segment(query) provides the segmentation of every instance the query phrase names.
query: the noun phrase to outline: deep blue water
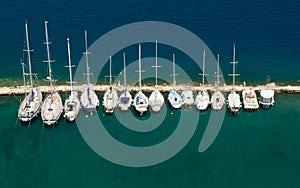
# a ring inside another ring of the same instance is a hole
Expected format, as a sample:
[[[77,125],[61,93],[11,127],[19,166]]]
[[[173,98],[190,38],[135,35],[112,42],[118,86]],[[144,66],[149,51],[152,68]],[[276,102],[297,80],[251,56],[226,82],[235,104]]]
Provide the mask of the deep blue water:
[[[300,16],[299,12],[300,6],[298,1],[261,1],[263,0],[245,2],[233,1],[220,1],[216,2],[204,1],[140,1],[128,1],[124,2],[114,1],[53,1],[49,2],[33,1],[17,1],[0,1],[1,10],[0,14],[1,18],[0,30],[1,46],[1,57],[0,62],[2,66],[0,71],[1,77],[17,77],[22,72],[19,63],[19,59],[22,55],[24,36],[24,21],[28,20],[31,41],[34,51],[34,58],[38,73],[43,77],[46,73],[46,65],[42,63],[46,56],[46,50],[43,44],[44,38],[44,20],[49,20],[49,31],[50,39],[53,43],[51,47],[51,53],[56,62],[54,66],[54,72],[57,78],[66,76],[66,70],[62,68],[67,63],[66,46],[66,37],[70,37],[72,45],[72,53],[73,63],[78,63],[84,50],[83,33],[86,28],[89,33],[89,44],[113,29],[129,23],[153,20],[173,23],[185,28],[194,33],[205,42],[214,54],[221,53],[221,66],[225,76],[231,71],[232,47],[233,43],[237,44],[237,58],[240,63],[237,70],[241,75],[239,81],[264,81],[269,74],[272,80],[279,82],[283,81],[294,82],[299,80],[298,72],[299,66]],[[227,82],[231,80],[226,78]]]

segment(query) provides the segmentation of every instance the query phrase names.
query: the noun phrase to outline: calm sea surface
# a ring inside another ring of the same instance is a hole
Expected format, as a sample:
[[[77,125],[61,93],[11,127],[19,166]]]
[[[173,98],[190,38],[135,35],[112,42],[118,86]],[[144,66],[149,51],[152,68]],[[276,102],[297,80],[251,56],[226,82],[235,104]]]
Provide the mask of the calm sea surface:
[[[0,96],[0,151],[0,187],[152,187],[299,187],[300,165],[300,108],[300,96],[281,94],[276,96],[275,106],[267,110],[260,109],[254,112],[241,111],[237,116],[230,116],[227,112],[219,135],[209,149],[200,154],[197,150],[210,115],[210,110],[199,114],[199,121],[195,134],[185,148],[168,161],[154,166],[142,168],[134,168],[119,166],[100,157],[85,143],[75,123],[68,123],[62,118],[55,128],[43,127],[40,118],[35,119],[29,127],[17,121],[17,112],[19,101],[24,96]],[[221,67],[224,75],[231,72],[232,44],[237,43],[237,58],[240,62],[237,69],[241,75],[237,81],[252,83],[265,83],[268,76],[277,83],[286,83],[297,84],[300,79],[300,3],[296,1],[264,1],[260,0],[246,2],[224,1],[129,1],[38,1],[9,1],[5,0],[0,2],[0,85],[18,85],[22,83],[20,60],[23,54],[24,28],[25,18],[28,22],[34,61],[34,69],[39,73],[40,83],[45,84],[46,65],[42,62],[46,56],[44,42],[44,20],[49,20],[49,35],[52,42],[51,53],[56,62],[53,66],[55,76],[61,84],[68,80],[67,70],[63,67],[67,64],[66,38],[70,37],[72,45],[72,58],[74,65],[79,62],[84,51],[83,38],[84,29],[88,30],[90,44],[106,33],[120,26],[134,22],[154,20],[173,23],[190,30],[203,40],[214,54],[221,53]],[[160,142],[172,134],[177,124],[178,112],[167,109],[167,115],[163,124],[148,135],[131,131],[121,126],[114,116],[103,116],[103,108],[99,107],[98,114],[107,131],[120,141],[137,146],[145,146]],[[199,81],[198,71],[178,61],[178,65],[183,67],[195,81]],[[123,64],[114,66],[114,73],[118,74]],[[134,117],[143,120],[133,110],[132,113]],[[226,83],[230,83],[230,78],[225,77]],[[151,56],[146,49],[145,56]],[[199,113],[192,109],[190,113]],[[150,111],[147,116],[153,116]],[[102,100],[102,93],[98,96]],[[103,77],[98,79],[103,82]]]

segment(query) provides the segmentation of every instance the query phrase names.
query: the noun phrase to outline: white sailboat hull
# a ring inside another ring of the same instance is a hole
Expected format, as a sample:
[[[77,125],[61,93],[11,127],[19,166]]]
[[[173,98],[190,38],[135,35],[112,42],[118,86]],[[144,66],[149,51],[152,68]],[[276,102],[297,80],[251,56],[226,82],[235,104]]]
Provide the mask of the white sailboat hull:
[[[222,109],[224,104],[225,104],[225,98],[223,94],[219,91],[215,91],[212,96],[211,99],[211,105],[214,110],[220,110]]]
[[[88,85],[82,94],[80,99],[83,109],[87,114],[92,115],[95,111],[96,113],[96,109],[99,105],[99,101],[98,97],[93,89],[89,86]]]
[[[162,109],[164,102],[164,98],[160,91],[157,89],[155,89],[151,94],[149,98],[149,104],[151,108],[154,112],[158,112]]]
[[[117,107],[118,97],[117,91],[113,88],[112,87],[106,91],[103,98],[103,105],[105,109],[105,112],[108,113],[113,113],[114,109],[115,108]]]
[[[259,104],[258,103],[256,94],[254,90],[249,89],[247,90],[243,90],[242,94],[244,109],[249,110],[254,110],[259,108]]]
[[[30,121],[35,117],[37,117],[40,112],[41,107],[42,103],[42,94],[39,88],[32,88],[29,94],[27,95],[26,96],[22,102],[19,107],[18,114],[19,121],[20,120],[24,122],[28,122]]]
[[[148,110],[149,102],[148,96],[147,98],[140,90],[136,95],[135,95],[133,104],[134,104],[136,111],[140,112],[141,115]]]
[[[64,110],[64,114],[65,112],[64,117],[69,121],[74,121],[78,115],[78,114],[80,110],[80,102],[77,95],[77,92],[73,92],[73,93],[66,101],[65,99]]]
[[[183,103],[182,98],[176,91],[172,90],[169,94],[168,96],[168,100],[172,108],[177,109],[181,108],[181,107]]]
[[[209,99],[209,95],[207,91],[205,90],[201,90],[196,97],[195,104],[196,102],[196,107],[200,110],[206,110],[210,102]]]
[[[186,106],[190,106],[194,105],[194,103],[193,92],[190,90],[185,90],[181,93],[183,104]]]
[[[230,111],[230,112],[235,113],[239,112],[239,110],[241,106],[240,98],[239,93],[238,95],[235,91],[231,91],[228,96],[228,107]]]
[[[63,111],[62,99],[61,98],[58,92],[53,92],[46,97],[43,104],[41,108],[41,114],[43,122],[46,125],[54,125],[59,119]]]
[[[132,104],[132,97],[129,91],[125,90],[127,91],[124,91],[121,95],[119,99],[118,105],[119,107],[122,111],[126,111],[129,110],[129,109]]]

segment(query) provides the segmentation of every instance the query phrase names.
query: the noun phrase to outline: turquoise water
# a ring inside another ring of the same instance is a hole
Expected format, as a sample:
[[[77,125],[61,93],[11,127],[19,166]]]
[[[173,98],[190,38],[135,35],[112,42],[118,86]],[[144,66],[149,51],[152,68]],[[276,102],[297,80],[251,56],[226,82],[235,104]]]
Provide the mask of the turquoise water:
[[[300,113],[298,95],[276,95],[276,105],[268,110],[260,109],[254,112],[242,111],[236,116],[226,114],[222,128],[217,138],[210,148],[203,153],[199,153],[197,149],[210,114],[209,111],[199,114],[200,120],[196,132],[185,148],[172,158],[164,163],[149,167],[137,168],[123,167],[107,161],[99,156],[90,149],[83,139],[74,123],[69,123],[62,119],[55,128],[43,127],[39,118],[32,122],[29,128],[16,122],[16,110],[19,104],[14,97],[1,97],[1,108],[3,120],[0,127],[1,137],[1,148],[2,154],[0,159],[2,167],[0,173],[1,187],[97,187],[101,186],[110,187],[159,187],[167,185],[171,187],[291,187],[298,187],[300,183],[298,178],[300,172],[299,167],[300,163],[299,159],[300,153],[298,147],[300,143],[299,136],[300,127],[297,119]],[[121,141],[138,145],[148,145],[152,142],[159,142],[174,130],[176,119],[172,117],[169,109],[167,117],[168,122],[157,130],[151,133],[151,137],[129,131],[114,121],[114,116],[102,116],[103,109],[99,108],[98,114],[105,123],[105,127],[112,135]]]
[[[0,96],[0,151],[0,187],[153,187],[299,187],[300,163],[299,137],[300,127],[299,95],[277,94],[275,106],[267,110],[261,109],[251,112],[241,110],[237,116],[231,116],[227,111],[221,130],[213,144],[203,154],[197,151],[210,115],[210,110],[200,114],[194,109],[189,109],[191,113],[196,113],[199,117],[196,131],[186,146],[171,159],[157,165],[141,168],[124,167],[105,160],[94,152],[83,139],[75,123],[70,123],[61,118],[57,126],[53,128],[44,127],[40,118],[36,119],[28,126],[17,121],[17,112],[19,101],[24,96]],[[83,30],[88,29],[90,44],[104,34],[117,27],[137,21],[154,20],[173,23],[192,31],[205,42],[214,54],[221,53],[221,67],[224,75],[231,72],[232,44],[237,43],[237,58],[240,63],[236,69],[241,75],[237,80],[254,84],[265,83],[268,74],[275,83],[298,84],[300,64],[299,52],[300,48],[300,3],[296,1],[265,1],[261,0],[245,2],[221,1],[164,1],[87,1],[74,2],[70,1],[48,1],[44,2],[28,1],[4,1],[0,1],[0,66],[0,85],[18,85],[22,83],[21,68],[19,61],[22,54],[24,35],[24,19],[28,20],[35,69],[38,72],[41,84],[45,84],[46,65],[41,62],[45,59],[44,34],[43,21],[48,19],[52,57],[57,60],[53,67],[55,76],[61,85],[68,79],[67,71],[64,67],[67,63],[66,38],[70,36],[73,63],[78,64],[84,50],[83,41]],[[103,109],[99,106],[98,114],[106,130],[115,138],[122,142],[135,146],[148,146],[163,141],[175,131],[180,112],[167,109],[167,115],[162,125],[148,133],[138,133],[130,130],[119,124],[114,115],[110,116],[103,116]],[[177,64],[185,69],[193,81],[200,81],[199,74],[200,70],[192,66],[183,66],[187,63],[194,64],[182,54],[177,52]],[[153,45],[143,45],[143,57],[153,56]],[[159,45],[159,57],[169,57],[170,49]],[[144,121],[156,115],[148,112],[142,118],[132,110],[130,115]],[[129,49],[128,64],[137,59],[137,52]],[[122,64],[115,64],[113,72],[116,76],[122,70]],[[108,71],[108,64],[98,79],[100,84],[104,82],[104,76]],[[123,62],[119,55],[114,61]],[[230,83],[231,79],[225,76],[226,83]],[[98,98],[103,99],[100,92]],[[177,83],[181,83],[180,77]]]

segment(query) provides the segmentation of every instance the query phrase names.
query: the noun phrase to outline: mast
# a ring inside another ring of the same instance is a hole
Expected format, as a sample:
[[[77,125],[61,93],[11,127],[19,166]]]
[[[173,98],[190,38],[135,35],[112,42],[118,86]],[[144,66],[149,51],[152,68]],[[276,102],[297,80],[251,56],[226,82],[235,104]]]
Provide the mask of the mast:
[[[123,77],[124,75],[124,84],[125,90],[127,88],[126,77],[126,57],[124,52],[123,54],[123,58],[124,70],[123,75],[124,73]]]
[[[209,75],[207,74],[205,74],[205,66],[206,56],[206,52],[207,51],[203,50],[203,59],[202,70],[202,74],[200,72],[199,75],[202,75],[202,86],[203,88],[205,80],[205,76]]]
[[[70,45],[69,38],[67,38],[68,55],[68,66],[65,66],[69,68],[69,76],[70,82],[71,92],[71,96],[73,96],[74,89],[74,85],[73,85],[74,83],[72,79],[72,67],[73,67],[75,66],[71,64],[71,60],[70,49]]]
[[[30,52],[34,51],[32,50],[30,50],[29,39],[28,29],[27,20],[26,21],[25,25],[26,41],[26,49],[24,49],[25,53],[26,51],[27,53],[28,60],[29,70],[30,83],[31,89],[33,86],[32,72],[31,63],[31,59]]]
[[[109,75],[110,86],[112,86],[112,70],[111,72],[112,68],[112,58],[110,55],[110,77]]]
[[[139,86],[141,89],[141,44],[139,44]]]
[[[217,85],[218,87],[220,83],[219,78],[220,78],[219,71],[219,53],[217,56],[217,64],[218,62],[217,69]]]
[[[20,60],[22,68],[23,82],[25,92],[26,90],[26,77],[25,68],[25,64],[22,59],[21,57]]]
[[[91,72],[90,74],[90,69],[88,61],[88,55],[92,53],[88,52],[87,41],[87,32],[85,29],[85,52],[82,53],[85,55],[86,64],[86,68],[87,72],[86,71],[87,82],[88,86],[90,83],[90,78]]]
[[[233,64],[233,73],[228,75],[233,77],[233,78],[232,82],[234,87],[235,84],[235,76],[239,76],[239,74],[236,74],[236,67],[235,67],[238,62],[238,60],[237,62],[235,57],[236,55],[235,47],[235,43],[233,46],[233,61],[229,63]]]
[[[205,51],[204,49],[203,54],[203,63],[202,70],[203,68],[202,72],[203,70],[202,79],[202,86],[204,86],[204,82],[205,76],[204,78],[205,74],[205,54],[206,56]]]
[[[155,51],[156,56],[155,60],[156,58],[155,62],[156,61],[155,67],[156,69],[156,75],[155,84],[157,87],[157,70],[158,66],[157,68],[158,64],[157,66],[158,61],[157,52],[158,54],[158,50],[157,47],[158,49],[157,41],[156,39],[156,48],[155,49],[156,53]]]
[[[50,51],[49,44],[51,44],[51,42],[49,42],[48,34],[48,30],[47,27],[48,21],[45,21],[45,32],[46,42],[44,44],[46,45],[47,51],[47,60],[43,61],[48,63],[49,75],[50,82],[51,94],[53,91],[53,76],[51,64],[55,61],[53,60],[51,60],[50,55]]]
[[[219,78],[220,78],[219,71],[219,65],[220,61],[219,63],[220,59],[219,61],[220,57],[219,59],[219,54],[217,54],[217,72],[214,74],[217,74],[213,77],[217,78],[217,81],[215,81],[215,86],[219,86],[220,81]]]
[[[156,73],[155,76],[155,85],[157,88],[157,81],[158,73],[158,69],[156,69],[162,66],[158,66],[158,44],[156,39],[156,45],[155,52],[156,56],[155,61],[155,66],[151,66],[155,68],[156,68],[155,73]]]
[[[176,77],[175,70],[175,54],[173,54],[173,84],[174,88],[176,84],[175,75]]]
[[[235,44],[233,47],[233,85],[235,85]]]
[[[135,71],[139,73],[138,77],[139,75],[139,87],[141,91],[141,89],[142,84],[141,83],[142,77],[141,73],[145,71],[141,70],[141,44],[139,44],[139,57],[138,66],[138,70]]]

